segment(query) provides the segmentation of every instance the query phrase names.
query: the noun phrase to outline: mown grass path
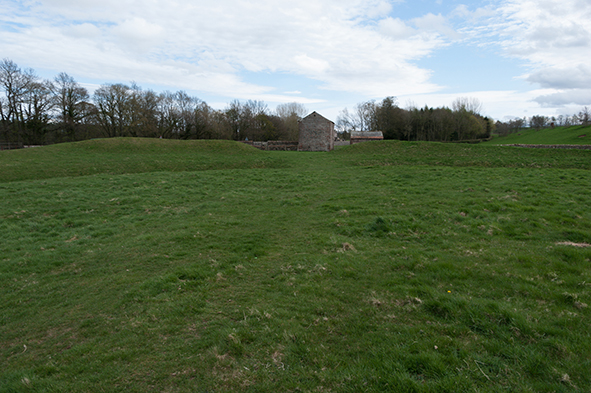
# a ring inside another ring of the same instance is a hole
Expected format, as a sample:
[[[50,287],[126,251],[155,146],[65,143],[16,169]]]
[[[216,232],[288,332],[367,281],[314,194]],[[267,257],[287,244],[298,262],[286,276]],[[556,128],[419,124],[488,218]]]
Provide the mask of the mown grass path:
[[[591,342],[589,320],[591,248],[579,246],[591,243],[590,152],[529,150],[497,147],[388,142],[362,144],[327,153],[260,152],[232,142],[190,143],[143,140],[112,140],[60,146],[0,155],[0,199],[0,280],[0,391],[337,391],[341,392],[582,391],[590,390]]]

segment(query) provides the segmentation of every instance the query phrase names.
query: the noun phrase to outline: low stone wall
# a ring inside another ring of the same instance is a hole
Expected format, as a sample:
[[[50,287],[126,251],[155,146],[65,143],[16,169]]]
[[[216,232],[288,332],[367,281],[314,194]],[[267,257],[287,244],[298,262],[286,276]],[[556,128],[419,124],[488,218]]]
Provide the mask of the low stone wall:
[[[290,141],[268,141],[267,144],[267,150],[272,151],[297,151],[298,149],[298,142]]]
[[[244,141],[239,141],[241,142],[261,150],[266,150],[267,146],[267,142],[262,142]]]
[[[591,150],[591,145],[546,145],[526,144],[509,144],[505,145],[499,145],[502,146],[511,146],[515,147],[534,148],[560,149],[572,149]]]
[[[298,142],[288,141],[270,141],[266,142],[246,141],[241,141],[241,142],[249,145],[261,150],[270,151],[298,151]]]

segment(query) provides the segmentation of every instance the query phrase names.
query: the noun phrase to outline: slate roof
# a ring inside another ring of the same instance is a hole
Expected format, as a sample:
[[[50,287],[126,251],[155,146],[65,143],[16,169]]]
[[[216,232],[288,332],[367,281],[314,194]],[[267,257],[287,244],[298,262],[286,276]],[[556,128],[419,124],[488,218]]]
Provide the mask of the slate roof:
[[[301,121],[309,117],[316,117],[316,116],[320,117],[320,118],[325,120],[334,124],[334,122],[326,118],[315,111],[314,111],[302,119],[299,121]]]
[[[355,132],[351,132],[351,139],[355,138],[370,139],[383,139],[383,133],[380,131],[371,131],[359,132],[353,131]]]

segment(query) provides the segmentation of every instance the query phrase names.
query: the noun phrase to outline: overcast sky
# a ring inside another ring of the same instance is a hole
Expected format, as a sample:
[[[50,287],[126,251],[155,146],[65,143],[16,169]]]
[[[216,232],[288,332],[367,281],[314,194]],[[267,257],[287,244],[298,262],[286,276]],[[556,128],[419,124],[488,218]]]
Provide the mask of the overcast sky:
[[[273,110],[278,103],[297,102],[334,120],[341,110],[367,100],[396,96],[401,106],[450,106],[456,97],[477,97],[483,104],[484,114],[502,120],[507,116],[518,116],[573,114],[586,105],[591,106],[591,0],[435,0],[195,0],[22,0],[0,0],[0,58],[8,58],[23,68],[32,68],[42,77],[51,79],[60,72],[66,72],[92,91],[101,84],[134,82],[146,89],[175,91],[184,90],[220,110],[233,100],[262,100]]]

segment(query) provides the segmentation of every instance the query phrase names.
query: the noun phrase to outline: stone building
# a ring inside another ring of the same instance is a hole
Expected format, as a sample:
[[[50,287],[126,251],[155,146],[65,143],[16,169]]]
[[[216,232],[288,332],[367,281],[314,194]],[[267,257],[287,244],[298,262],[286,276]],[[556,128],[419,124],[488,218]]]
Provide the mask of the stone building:
[[[316,112],[313,112],[299,121],[299,136],[298,151],[330,151],[334,149],[334,143],[335,135],[333,122],[325,118]]]
[[[351,145],[354,144],[362,142],[377,140],[383,140],[383,133],[380,131],[371,131],[357,132],[353,131],[355,132],[351,132],[350,143]]]

